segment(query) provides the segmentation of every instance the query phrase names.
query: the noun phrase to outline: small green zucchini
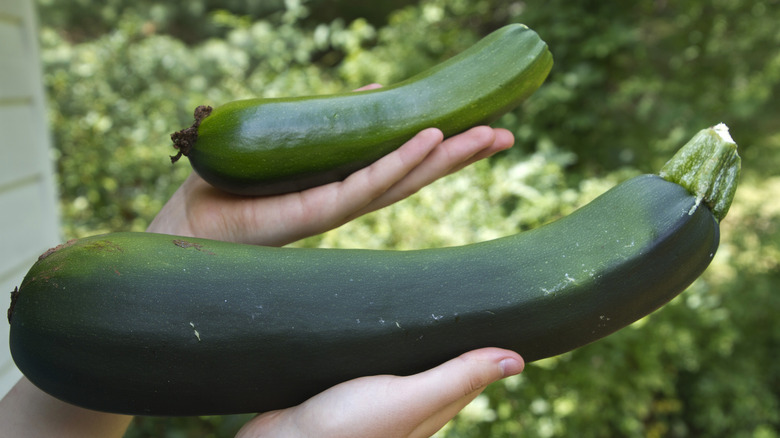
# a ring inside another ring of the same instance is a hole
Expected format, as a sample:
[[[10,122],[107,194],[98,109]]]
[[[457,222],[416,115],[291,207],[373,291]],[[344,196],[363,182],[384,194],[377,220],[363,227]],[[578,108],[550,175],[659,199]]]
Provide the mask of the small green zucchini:
[[[194,125],[171,135],[178,154],[171,159],[176,162],[183,154],[188,157],[193,168],[205,181],[225,191],[242,195],[271,195],[297,191],[340,180],[399,147],[422,129],[436,126],[448,137],[477,125],[491,123],[520,104],[542,84],[552,67],[552,57],[546,45],[535,32],[521,24],[510,24],[493,32],[465,51],[432,68],[395,85],[373,90],[321,96],[239,100],[214,108],[203,106],[196,108]]]
[[[148,233],[114,233],[71,241],[42,255],[15,292],[9,312],[11,353],[17,365],[30,381],[56,398],[91,409],[128,414],[173,416],[257,412],[292,406],[340,382],[363,376],[382,374],[405,375],[422,371],[470,350],[490,346],[516,350],[529,362],[563,353],[600,339],[654,311],[686,288],[709,265],[719,244],[719,225],[733,197],[740,166],[735,144],[717,129],[702,130],[664,169],[665,177],[646,175],[625,181],[568,216],[533,230],[498,239],[458,247],[397,251],[263,247]]]

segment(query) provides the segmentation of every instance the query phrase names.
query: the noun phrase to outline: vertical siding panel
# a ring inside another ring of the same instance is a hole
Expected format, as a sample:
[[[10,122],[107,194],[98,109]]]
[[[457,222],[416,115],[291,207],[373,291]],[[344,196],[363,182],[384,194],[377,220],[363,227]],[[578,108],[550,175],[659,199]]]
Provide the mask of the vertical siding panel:
[[[0,210],[3,214],[0,218],[0,309],[7,309],[10,304],[10,294],[39,254],[60,242],[58,210],[53,168],[50,160],[50,139],[46,122],[45,103],[37,38],[37,23],[32,0],[0,0],[0,104],[0,129],[3,134],[0,138]],[[4,395],[15,383],[21,375],[14,365],[8,347],[8,325],[0,322],[0,396]]]

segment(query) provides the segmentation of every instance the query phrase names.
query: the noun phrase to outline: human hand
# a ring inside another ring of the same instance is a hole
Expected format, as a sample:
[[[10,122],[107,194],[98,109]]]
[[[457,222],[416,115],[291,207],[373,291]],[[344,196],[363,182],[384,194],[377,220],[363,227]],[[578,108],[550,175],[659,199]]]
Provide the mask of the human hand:
[[[386,438],[429,437],[441,428],[491,383],[506,377],[520,373],[525,365],[522,358],[512,351],[495,348],[484,348],[466,353],[435,368],[415,375],[403,377],[383,375],[355,379],[333,387],[292,408],[264,413],[245,424],[236,438],[285,437],[305,438],[310,437],[326,438],[335,437]]]
[[[437,179],[512,146],[514,139],[510,131],[480,126],[444,140],[441,131],[433,128],[422,131],[398,149],[369,166],[354,173],[344,180],[298,192],[266,197],[243,197],[231,195],[214,188],[193,172],[176,192],[149,226],[146,231],[272,246],[279,246],[335,228],[355,218],[406,198]]]

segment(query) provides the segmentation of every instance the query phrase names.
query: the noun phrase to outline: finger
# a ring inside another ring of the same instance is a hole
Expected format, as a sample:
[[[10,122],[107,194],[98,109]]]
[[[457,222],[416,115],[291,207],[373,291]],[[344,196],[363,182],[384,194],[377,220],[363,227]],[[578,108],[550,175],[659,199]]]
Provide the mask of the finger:
[[[520,373],[524,367],[524,362],[521,356],[513,351],[496,348],[483,348],[466,353],[427,371],[406,378],[405,385],[419,388],[417,392],[423,394],[420,400],[421,405],[444,407],[463,399],[475,396],[490,384],[503,378]]]
[[[422,131],[398,149],[380,159],[376,162],[350,175],[343,181],[320,186],[290,195],[285,201],[292,204],[285,205],[284,212],[296,211],[294,217],[288,218],[290,223],[296,224],[297,233],[301,235],[312,235],[336,227],[355,217],[354,213],[363,209],[375,199],[384,193],[420,164],[426,157],[442,140],[441,130],[431,128]],[[299,236],[282,236],[283,240],[292,241]]]
[[[383,85],[376,83],[372,83],[356,89],[352,91],[362,91],[375,89],[383,87],[381,86]]]
[[[487,126],[478,126],[446,140],[428,158],[409,178],[410,183],[427,185],[434,181],[437,177],[450,174],[468,165],[511,147],[514,142],[514,136],[508,131],[504,129],[494,129]]]
[[[513,146],[514,138],[510,131],[502,129],[495,129],[485,126],[480,126],[448,139],[443,142],[417,167],[396,184],[363,208],[352,215],[349,220],[392,204],[412,195],[427,185],[440,178],[461,169],[465,166]]]
[[[478,152],[467,160],[457,165],[451,169],[450,174],[457,172],[467,166],[483,159],[488,158],[499,152],[503,151],[510,148],[514,145],[514,135],[508,130],[500,128],[497,128],[493,130],[494,132],[494,141],[490,146]]]
[[[409,177],[410,173],[415,171],[443,141],[443,133],[434,127],[420,132],[397,150],[387,155],[368,167],[349,176],[340,187],[342,196],[349,197],[360,193],[363,207],[377,198],[382,196],[399,182]]]
[[[414,399],[417,411],[425,414],[421,422],[410,436],[428,437],[440,429],[477,396],[490,384],[503,378],[523,372],[524,364],[522,359],[516,352],[495,348],[485,348],[466,353],[439,366],[428,371],[406,378],[405,385],[415,386],[421,395]]]

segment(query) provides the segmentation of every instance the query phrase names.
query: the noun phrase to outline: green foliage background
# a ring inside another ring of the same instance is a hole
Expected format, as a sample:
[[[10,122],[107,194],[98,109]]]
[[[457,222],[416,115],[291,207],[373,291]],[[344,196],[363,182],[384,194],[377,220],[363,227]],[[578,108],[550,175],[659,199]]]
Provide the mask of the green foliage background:
[[[171,166],[169,133],[191,124],[193,108],[202,103],[216,105],[242,97],[317,94],[349,90],[371,82],[393,83],[459,52],[490,31],[509,22],[524,22],[548,41],[556,63],[548,81],[528,102],[498,123],[516,133],[515,148],[437,182],[403,202],[296,245],[407,249],[468,243],[529,229],[566,214],[632,174],[654,171],[697,130],[723,121],[729,125],[743,155],[743,178],[732,209],[722,225],[722,246],[706,274],[671,304],[617,334],[573,352],[529,365],[523,374],[492,386],[439,434],[444,437],[662,436],[773,437],[780,436],[780,369],[774,360],[780,349],[780,296],[776,292],[780,278],[780,175],[780,104],[780,0],[718,0],[609,2],[549,0],[389,0],[361,1],[125,0],[39,0],[40,35],[66,238],[119,230],[143,230],[190,170],[185,161]],[[230,437],[247,416],[171,419],[136,418],[127,437]]]

